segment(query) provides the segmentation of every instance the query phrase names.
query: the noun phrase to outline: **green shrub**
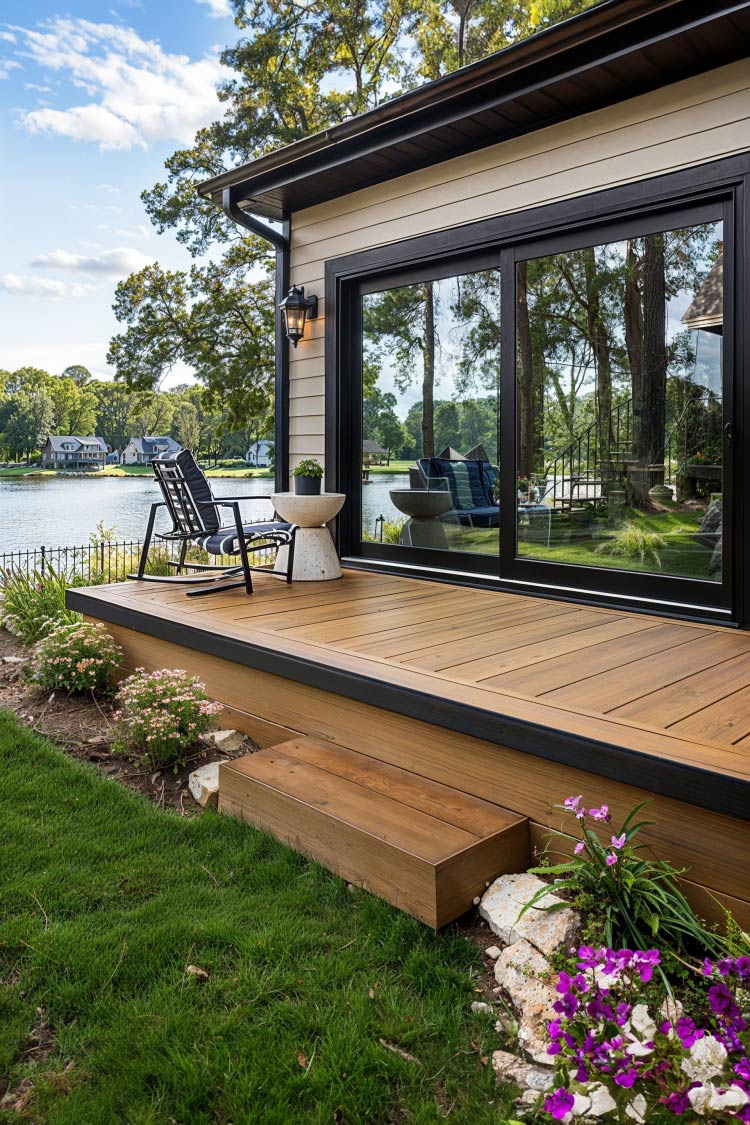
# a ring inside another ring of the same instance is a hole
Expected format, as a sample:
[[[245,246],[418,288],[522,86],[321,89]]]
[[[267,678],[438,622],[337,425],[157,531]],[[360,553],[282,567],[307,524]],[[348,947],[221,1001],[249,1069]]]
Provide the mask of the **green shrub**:
[[[597,547],[595,553],[599,555],[609,555],[620,556],[632,559],[638,559],[641,563],[652,562],[661,569],[661,558],[658,550],[665,548],[667,544],[664,538],[656,533],[643,529],[633,522],[627,522],[611,539]]]
[[[93,693],[99,695],[111,694],[114,674],[121,661],[122,651],[101,623],[77,622],[60,625],[37,644],[32,661],[31,676],[33,682],[46,689],[55,690],[59,689],[72,693]]]
[[[363,539],[369,541],[382,541],[383,543],[396,544],[400,543],[401,534],[407,520],[384,520],[382,527],[382,539],[378,534],[363,533]]]
[[[202,682],[185,671],[164,669],[151,672],[140,669],[122,682],[117,693],[116,733],[115,750],[136,755],[151,768],[184,765],[189,752],[201,736],[213,727],[214,716],[222,710],[222,705],[211,701]]]
[[[295,477],[303,476],[313,478],[322,478],[324,470],[317,460],[313,459],[304,459],[297,465],[293,471]]]
[[[34,644],[59,624],[79,622],[82,618],[80,614],[65,607],[65,592],[67,587],[82,584],[81,579],[48,569],[43,572],[37,569],[28,573],[20,570],[0,571],[0,585],[2,592],[0,603],[0,624],[27,644]]]
[[[575,822],[574,832],[554,831],[553,835],[574,845],[572,857],[560,863],[529,869],[532,874],[551,876],[555,881],[537,892],[520,913],[537,907],[548,894],[563,890],[571,893],[574,903],[583,896],[600,904],[596,911],[602,919],[606,944],[613,947],[626,946],[636,950],[646,950],[656,946],[668,953],[686,954],[723,953],[726,946],[719,936],[707,930],[695,914],[677,885],[677,880],[683,873],[668,862],[648,855],[646,845],[638,842],[638,835],[649,823],[638,819],[648,801],[634,807],[617,830],[613,830],[608,804],[586,810],[581,804],[582,796],[566,798],[562,808]]]

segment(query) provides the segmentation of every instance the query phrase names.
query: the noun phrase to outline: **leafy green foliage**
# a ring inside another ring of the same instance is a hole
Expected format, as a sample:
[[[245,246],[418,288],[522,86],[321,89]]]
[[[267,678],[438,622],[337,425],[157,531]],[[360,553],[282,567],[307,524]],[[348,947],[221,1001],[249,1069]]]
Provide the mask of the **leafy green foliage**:
[[[595,550],[595,554],[620,556],[630,559],[636,559],[641,563],[651,563],[661,568],[661,557],[659,552],[667,546],[666,540],[661,535],[646,529],[631,520],[617,531],[613,537],[599,545]]]
[[[608,805],[585,811],[578,798],[568,798],[562,809],[575,818],[578,829],[576,834],[559,831],[553,835],[572,845],[573,857],[562,862],[529,869],[534,873],[555,880],[537,892],[521,911],[521,915],[534,908],[556,910],[556,906],[544,907],[543,901],[550,893],[568,892],[575,902],[580,895],[600,904],[594,911],[602,917],[606,944],[612,947],[627,947],[643,951],[656,947],[668,953],[702,955],[705,949],[716,955],[725,949],[722,939],[707,929],[697,917],[677,885],[677,880],[683,873],[668,862],[648,854],[647,845],[638,842],[638,836],[650,823],[637,818],[649,802],[643,802],[632,809],[616,832],[611,829]],[[606,838],[600,837],[598,825]]]
[[[323,468],[316,459],[302,459],[293,470],[294,477],[308,477],[318,479],[323,478]]]
[[[491,1020],[469,1012],[482,953],[453,928],[440,935],[364,891],[350,892],[345,882],[245,824],[209,813],[193,818],[167,814],[24,730],[7,714],[0,714],[0,820],[3,825],[3,862],[0,866],[3,934],[0,956],[0,1072],[11,1092],[28,1078],[28,1117],[55,1125],[102,1122],[262,1122],[296,1125],[408,1119],[428,1125],[443,1120],[448,1105],[455,1121],[492,1125],[512,1115],[510,1093],[496,1087],[491,1067],[480,1064],[498,1042]],[[29,1032],[42,1017],[51,1030],[50,1054],[41,1063],[29,1051]],[[204,983],[184,973],[189,962],[207,970]],[[420,1062],[408,1062],[382,1043],[403,1048]]]
[[[27,644],[34,644],[60,623],[72,624],[81,620],[81,615],[65,607],[65,592],[68,586],[84,584],[81,579],[48,568],[43,572],[37,569],[28,572],[15,569],[0,572],[0,624]]]
[[[111,694],[114,675],[121,662],[122,651],[109,634],[103,624],[82,621],[58,626],[38,643],[34,652],[31,673],[32,680],[41,687],[52,690],[63,690],[69,693],[92,693],[101,696]]]

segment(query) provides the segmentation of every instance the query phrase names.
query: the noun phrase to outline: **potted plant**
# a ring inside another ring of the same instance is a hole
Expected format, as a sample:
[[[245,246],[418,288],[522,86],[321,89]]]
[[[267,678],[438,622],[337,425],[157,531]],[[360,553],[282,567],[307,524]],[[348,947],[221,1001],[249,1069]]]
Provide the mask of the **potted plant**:
[[[321,482],[323,475],[323,467],[314,459],[307,459],[301,461],[295,468],[293,472],[294,478],[294,492],[298,495],[319,495],[321,491]]]

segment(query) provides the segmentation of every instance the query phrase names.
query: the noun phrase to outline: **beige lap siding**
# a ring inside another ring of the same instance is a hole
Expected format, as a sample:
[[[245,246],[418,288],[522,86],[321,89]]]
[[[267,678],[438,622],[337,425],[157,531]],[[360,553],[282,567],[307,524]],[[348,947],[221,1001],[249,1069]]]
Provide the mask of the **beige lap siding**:
[[[326,260],[422,234],[604,189],[745,151],[750,148],[750,60],[744,60],[666,88],[404,176],[293,214],[291,280],[323,298]],[[290,454],[292,467],[304,456],[324,457],[324,302],[320,302],[320,317],[309,325],[306,337],[290,354]]]

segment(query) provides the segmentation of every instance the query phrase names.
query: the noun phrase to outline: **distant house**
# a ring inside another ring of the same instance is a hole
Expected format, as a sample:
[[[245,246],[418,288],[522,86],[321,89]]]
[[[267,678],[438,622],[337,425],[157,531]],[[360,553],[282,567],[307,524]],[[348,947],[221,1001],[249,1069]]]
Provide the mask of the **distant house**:
[[[364,465],[389,464],[390,460],[390,455],[389,451],[383,448],[377,441],[369,439],[364,439],[362,443],[362,459]]]
[[[268,440],[260,440],[250,445],[245,455],[245,460],[247,464],[253,467],[263,468],[267,467],[271,464],[273,443]]]
[[[74,435],[49,435],[41,450],[41,463],[43,468],[52,469],[66,469],[72,471],[96,470],[102,468],[107,461],[108,447],[101,437],[85,437]]]
[[[126,465],[147,465],[153,458],[167,454],[176,454],[182,449],[181,445],[171,437],[163,435],[147,435],[149,436],[131,438],[124,448],[120,458],[120,463]]]

